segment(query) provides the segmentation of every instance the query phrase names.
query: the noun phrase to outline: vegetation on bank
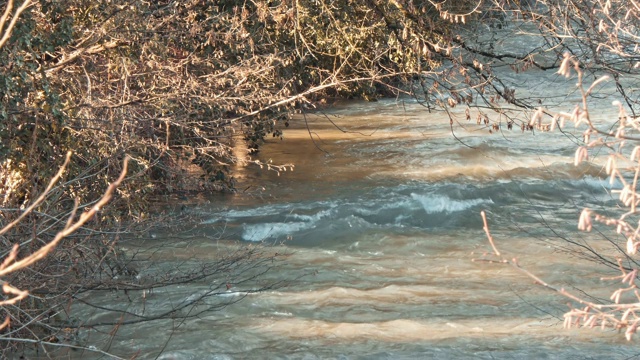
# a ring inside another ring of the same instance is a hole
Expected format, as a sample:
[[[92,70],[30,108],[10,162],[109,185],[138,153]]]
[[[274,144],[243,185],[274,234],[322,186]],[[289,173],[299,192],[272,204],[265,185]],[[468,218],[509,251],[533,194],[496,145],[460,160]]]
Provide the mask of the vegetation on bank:
[[[358,97],[369,99],[406,92],[408,83],[418,80],[425,94],[442,90],[423,76],[454,56],[450,46],[453,30],[474,12],[475,2],[434,5],[428,1],[412,3],[374,0],[352,1],[145,1],[25,0],[3,2],[0,30],[0,196],[3,255],[10,263],[53,243],[78,213],[92,209],[107,187],[121,172],[124,158],[129,158],[126,177],[113,192],[113,199],[82,226],[48,251],[48,255],[28,268],[3,274],[3,281],[31,292],[24,299],[2,305],[8,322],[0,346],[7,352],[28,344],[68,344],[76,341],[77,328],[98,326],[72,320],[67,310],[88,291],[122,291],[144,303],[148,289],[206,278],[216,279],[209,293],[169,311],[149,310],[141,317],[115,307],[111,310],[123,318],[113,321],[110,326],[175,317],[181,311],[232,286],[252,281],[283,256],[247,247],[222,255],[220,261],[139,281],[131,257],[120,252],[117,240],[148,213],[149,200],[158,195],[190,191],[233,190],[234,183],[232,167],[234,163],[258,162],[235,147],[241,141],[254,153],[266,137],[282,137],[292,114],[315,106],[328,97]],[[55,187],[48,187],[69,151],[72,155]],[[256,292],[275,285],[266,284],[254,287]],[[206,309],[211,312],[225,303],[216,303]],[[18,253],[10,252],[14,244],[20,244]]]
[[[402,84],[425,71],[431,71],[442,63],[438,55],[450,46],[454,24],[438,15],[441,11],[472,12],[474,3],[459,2],[455,9],[437,9],[428,2],[407,5],[383,1],[263,1],[249,2],[227,1],[210,2],[204,1],[33,1],[22,14],[1,54],[0,110],[3,174],[11,174],[13,181],[4,181],[4,205],[28,203],[56,169],[50,165],[63,158],[68,150],[75,152],[67,179],[82,179],[72,182],[73,194],[85,200],[97,196],[110,177],[117,173],[125,153],[132,157],[129,179],[119,190],[131,215],[140,215],[147,195],[195,188],[200,190],[232,188],[231,164],[245,160],[245,154],[234,153],[234,140],[243,139],[254,152],[266,136],[281,136],[289,116],[303,105],[310,105],[328,96],[373,98],[398,93]],[[188,183],[186,171],[201,170],[198,184]]]
[[[375,99],[381,96],[412,95],[430,109],[472,104],[486,124],[499,129],[501,118],[528,124],[528,119],[508,118],[507,110],[515,106],[533,111],[541,99],[519,98],[516,87],[495,74],[493,68],[507,67],[517,72],[531,69],[556,70],[569,52],[584,68],[585,75],[609,73],[632,117],[637,110],[638,97],[624,86],[624,76],[637,74],[638,6],[628,9],[625,1],[499,1],[347,0],[215,1],[8,0],[1,3],[0,32],[0,223],[3,228],[20,217],[20,222],[0,235],[6,258],[15,243],[21,246],[13,261],[50,243],[76,213],[92,207],[121,172],[124,159],[129,158],[127,175],[114,192],[113,202],[62,243],[29,274],[19,273],[3,278],[18,288],[41,290],[35,301],[2,308],[24,337],[36,341],[55,338],[66,325],[49,325],[64,304],[80,292],[98,289],[128,289],[132,291],[232,271],[221,264],[178,278],[127,288],[113,278],[133,275],[116,243],[130,220],[143,220],[152,196],[179,192],[233,190],[233,164],[258,162],[235,146],[241,141],[254,153],[267,137],[282,137],[294,113],[308,111],[332,97]],[[503,46],[497,33],[513,35],[519,31],[536,31],[538,40],[518,50]],[[220,264],[243,263],[254,274],[267,256],[258,256],[250,249]],[[70,150],[72,157],[56,187],[46,189]],[[43,193],[47,197],[25,217],[21,214]]]

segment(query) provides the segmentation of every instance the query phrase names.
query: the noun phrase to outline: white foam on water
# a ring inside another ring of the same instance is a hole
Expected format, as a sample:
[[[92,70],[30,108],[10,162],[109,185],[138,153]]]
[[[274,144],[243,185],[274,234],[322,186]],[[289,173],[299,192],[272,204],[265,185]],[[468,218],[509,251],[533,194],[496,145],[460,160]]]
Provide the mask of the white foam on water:
[[[215,212],[215,216],[202,222],[202,224],[214,224],[221,221],[237,221],[244,218],[275,217],[285,216],[288,219],[307,222],[313,222],[325,217],[330,216],[332,213],[340,204],[333,202],[314,202],[305,204],[273,204],[247,209],[220,209]],[[318,207],[323,207],[328,208],[311,215],[294,213],[296,211],[304,212],[314,209]]]
[[[452,199],[445,195],[434,195],[436,194],[423,195],[412,193],[411,196],[414,200],[418,201],[422,206],[427,214],[442,213],[449,213],[463,211],[481,204],[493,204],[492,199],[476,199],[458,200]]]
[[[308,222],[316,222],[321,219],[330,216],[333,212],[333,208],[332,208],[320,211],[313,215],[297,214],[294,213],[287,216],[294,219],[303,221]]]
[[[227,292],[216,294],[216,296],[221,297],[230,297],[247,296],[253,294],[253,292],[241,291],[234,291],[228,290]]]
[[[216,216],[202,222],[204,224],[213,224],[218,222],[222,220],[226,220],[242,218],[249,218],[259,216],[272,216],[277,215],[285,211],[286,204],[275,205],[261,206],[253,208],[241,210],[235,209],[224,209],[216,212]]]
[[[315,222],[275,222],[273,223],[267,223],[247,225],[243,225],[243,231],[241,236],[243,240],[256,242],[271,238],[276,238],[285,237],[301,230],[309,229],[315,227]]]

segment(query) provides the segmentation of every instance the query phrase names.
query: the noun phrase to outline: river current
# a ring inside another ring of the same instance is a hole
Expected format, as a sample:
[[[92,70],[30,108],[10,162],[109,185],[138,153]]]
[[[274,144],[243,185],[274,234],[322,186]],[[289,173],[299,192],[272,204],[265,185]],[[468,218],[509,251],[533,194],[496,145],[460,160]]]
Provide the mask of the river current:
[[[125,357],[135,354],[143,358],[180,359],[268,358],[315,359],[379,358],[384,359],[525,359],[625,359],[640,356],[637,340],[628,342],[615,330],[583,329],[562,329],[568,300],[537,285],[521,273],[505,265],[479,261],[491,249],[482,228],[480,210],[485,210],[499,248],[526,268],[553,285],[606,298],[619,285],[599,279],[617,272],[580,256],[577,246],[584,245],[612,254],[612,244],[600,234],[577,232],[577,220],[582,208],[611,209],[618,204],[609,192],[616,185],[603,178],[597,155],[590,165],[573,166],[576,142],[570,133],[508,130],[504,120],[499,132],[465,119],[464,106],[452,109],[455,120],[452,128],[446,113],[431,111],[411,99],[386,99],[375,102],[344,102],[291,120],[283,139],[269,139],[257,157],[273,164],[295,163],[294,171],[269,171],[252,165],[239,169],[237,195],[214,195],[186,205],[186,211],[204,219],[196,230],[215,235],[221,241],[169,233],[160,234],[152,241],[165,245],[156,255],[168,263],[197,255],[197,259],[215,258],[229,244],[262,242],[288,253],[287,260],[263,276],[264,281],[287,280],[286,286],[245,296],[240,302],[184,322],[154,322],[122,327],[111,341],[110,351]],[[161,306],[178,303],[202,290],[208,284],[197,283],[156,291],[147,306]],[[571,110],[578,99],[571,94],[556,105]],[[552,76],[548,83],[532,90],[542,92],[565,80]],[[228,297],[240,296],[246,289],[236,285],[228,290]],[[600,122],[612,121],[604,109],[595,119]],[[611,109],[611,99],[600,99],[596,106]],[[601,227],[602,233],[623,244],[607,227]],[[530,115],[514,114],[519,121]]]

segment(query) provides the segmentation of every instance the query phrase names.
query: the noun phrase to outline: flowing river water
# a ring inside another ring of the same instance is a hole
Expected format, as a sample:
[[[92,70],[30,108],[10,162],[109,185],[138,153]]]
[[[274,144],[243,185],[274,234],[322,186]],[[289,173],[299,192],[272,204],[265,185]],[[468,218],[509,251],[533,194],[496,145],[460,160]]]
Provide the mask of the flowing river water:
[[[573,160],[576,145],[571,136],[557,131],[547,133],[502,129],[490,135],[489,128],[464,119],[464,107],[455,108],[454,138],[447,114],[429,111],[412,100],[385,99],[374,103],[356,102],[338,103],[323,112],[293,119],[282,140],[270,139],[258,155],[264,162],[295,164],[295,171],[273,172],[249,166],[240,170],[238,195],[214,195],[185,209],[204,218],[198,230],[218,234],[228,242],[266,242],[289,253],[286,261],[264,276],[266,280],[289,280],[287,286],[246,296],[242,301],[183,323],[145,323],[123,327],[110,342],[113,353],[144,358],[181,359],[281,358],[492,359],[546,358],[551,359],[620,359],[637,357],[640,353],[636,340],[628,342],[615,330],[562,329],[568,300],[540,286],[510,266],[479,261],[491,249],[484,233],[479,212],[485,209],[499,249],[547,282],[582,295],[581,290],[605,298],[618,284],[599,280],[604,275],[616,275],[615,271],[582,258],[568,246],[567,239],[609,253],[612,244],[596,233],[580,233],[575,229],[582,206],[598,209],[616,207],[609,182],[601,177],[599,165],[574,167]],[[169,262],[196,254],[200,260],[216,256],[224,247],[209,238],[181,240],[178,234],[159,234],[155,241],[166,246],[157,256]],[[162,301],[176,303],[200,291],[199,283],[152,294],[162,307]],[[570,110],[577,98],[569,96],[563,103]],[[230,288],[228,296],[236,296],[243,288]],[[610,109],[610,98],[597,103]],[[612,121],[603,115],[597,121]]]

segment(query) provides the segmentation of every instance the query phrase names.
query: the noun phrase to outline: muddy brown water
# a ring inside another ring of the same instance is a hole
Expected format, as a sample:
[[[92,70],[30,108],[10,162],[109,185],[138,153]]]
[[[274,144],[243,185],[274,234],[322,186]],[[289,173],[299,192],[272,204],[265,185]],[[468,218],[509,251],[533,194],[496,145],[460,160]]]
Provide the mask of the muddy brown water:
[[[517,257],[522,265],[554,285],[605,297],[616,285],[599,279],[614,272],[566,251],[564,237],[611,253],[611,245],[599,236],[575,231],[581,207],[604,208],[617,204],[610,195],[611,185],[599,176],[598,159],[593,167],[573,167],[574,141],[559,133],[531,133],[518,130],[489,134],[488,128],[464,121],[464,108],[453,109],[460,122],[453,138],[446,114],[428,111],[410,99],[372,102],[337,103],[323,113],[294,118],[283,139],[270,139],[259,154],[261,161],[295,165],[295,170],[277,174],[251,165],[239,170],[239,188],[250,189],[232,196],[212,196],[186,209],[206,219],[199,227],[212,233],[220,232],[226,242],[265,242],[291,251],[284,265],[269,272],[268,279],[293,279],[287,287],[250,295],[236,304],[179,324],[169,321],[122,327],[113,341],[109,350],[124,357],[138,353],[141,358],[186,359],[276,358],[281,359],[348,359],[369,358],[392,359],[523,359],[622,359],[638,357],[640,346],[612,330],[563,329],[562,318],[567,300],[539,286],[513,268],[475,260],[490,250],[478,212],[486,210],[499,247],[510,256]],[[158,234],[157,241],[166,245],[156,256],[166,261],[195,256],[205,260],[225,247],[206,238],[177,241],[178,234]],[[156,307],[175,304],[207,287],[196,283],[154,293]],[[227,295],[233,297],[247,289],[233,289]],[[94,311],[83,316],[106,316]],[[94,333],[88,336],[98,341],[101,335]]]

